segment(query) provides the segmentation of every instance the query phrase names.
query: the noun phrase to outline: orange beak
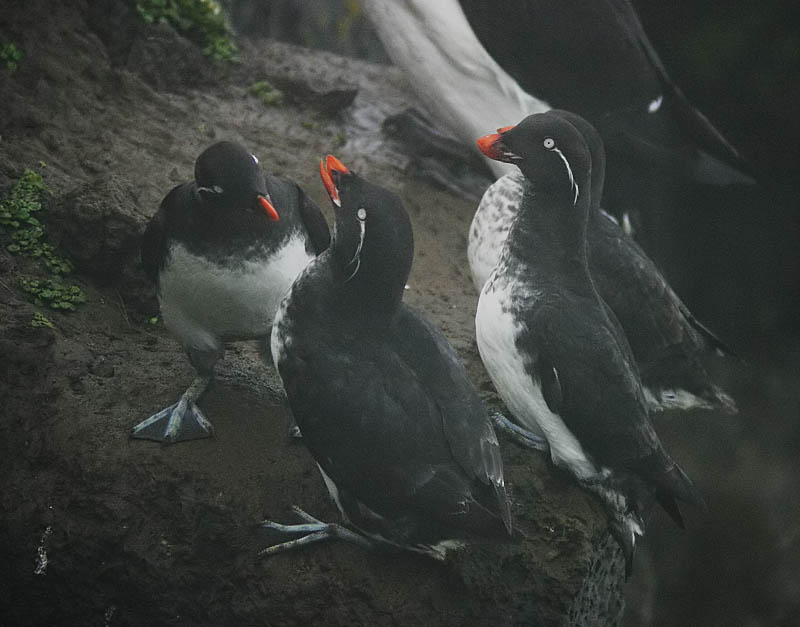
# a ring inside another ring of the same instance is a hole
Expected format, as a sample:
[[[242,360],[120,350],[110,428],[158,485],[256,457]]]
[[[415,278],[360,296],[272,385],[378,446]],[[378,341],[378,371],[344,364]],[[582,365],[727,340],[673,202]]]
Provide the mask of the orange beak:
[[[268,217],[272,221],[279,221],[279,214],[273,206],[265,196],[259,194],[258,200]]]
[[[500,153],[496,145],[501,141],[502,137],[498,132],[494,134],[490,134],[480,137],[477,142],[479,148],[483,154],[492,159],[499,159]]]
[[[341,202],[338,190],[332,176],[331,170],[343,174],[350,174],[349,170],[339,159],[332,155],[327,155],[326,159],[320,161],[320,175],[324,186],[328,194],[332,201],[337,207],[341,207]]]
[[[514,126],[508,126],[497,129],[497,133],[485,135],[481,137],[477,140],[477,144],[482,153],[488,157],[495,160],[512,163],[511,157],[515,156],[502,144],[502,134],[514,128]]]

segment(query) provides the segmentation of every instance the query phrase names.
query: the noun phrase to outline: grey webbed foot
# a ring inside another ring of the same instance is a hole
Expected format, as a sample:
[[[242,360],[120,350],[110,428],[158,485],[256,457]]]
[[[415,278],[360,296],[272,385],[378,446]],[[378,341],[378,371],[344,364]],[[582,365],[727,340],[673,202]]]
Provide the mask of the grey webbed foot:
[[[135,426],[130,434],[133,438],[157,441],[166,445],[184,441],[211,437],[215,434],[213,426],[204,415],[195,402],[202,394],[209,382],[211,377],[203,376],[195,379],[177,403],[162,410]]]
[[[503,415],[498,413],[492,413],[491,418],[495,428],[504,433],[522,447],[544,452],[549,451],[549,445],[545,439],[513,423]]]
[[[272,555],[306,545],[331,539],[341,539],[370,550],[375,548],[375,544],[370,539],[339,524],[333,523],[324,523],[305,512],[297,506],[292,506],[293,511],[306,523],[291,525],[286,525],[267,520],[261,523],[264,528],[281,535],[293,537],[299,535],[300,537],[267,547],[259,551],[259,555]]]

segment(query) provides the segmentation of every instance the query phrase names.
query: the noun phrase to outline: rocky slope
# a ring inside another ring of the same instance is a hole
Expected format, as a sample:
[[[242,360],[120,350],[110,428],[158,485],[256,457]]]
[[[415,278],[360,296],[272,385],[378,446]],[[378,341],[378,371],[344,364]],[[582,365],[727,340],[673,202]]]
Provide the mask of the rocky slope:
[[[504,443],[507,478],[522,539],[512,544],[481,543],[443,566],[414,555],[379,556],[339,542],[262,560],[256,553],[265,542],[256,523],[263,518],[291,521],[292,503],[330,521],[337,517],[309,454],[286,436],[287,409],[275,374],[246,343],[231,349],[202,405],[217,428],[217,438],[165,448],[127,438],[131,426],[175,399],[193,374],[180,349],[150,318],[157,312],[153,292],[137,265],[137,239],[162,197],[173,185],[191,178],[194,158],[206,145],[226,137],[246,144],[266,167],[296,179],[322,206],[328,206],[315,170],[320,155],[333,151],[355,170],[401,194],[412,217],[418,250],[406,298],[426,311],[453,341],[490,403],[494,399],[473,342],[474,296],[465,259],[465,236],[475,203],[404,172],[409,160],[379,131],[383,118],[408,106],[402,78],[396,70],[268,41],[241,44],[240,62],[217,66],[167,25],[144,25],[126,3],[114,0],[66,3],[15,0],[5,4],[0,22],[0,42],[13,41],[25,54],[16,72],[0,68],[0,186],[6,188],[28,168],[40,170],[50,190],[43,213],[51,242],[72,259],[87,301],[72,314],[44,311],[29,302],[17,287],[18,277],[42,271],[36,262],[0,247],[0,547],[0,624],[202,625],[247,624],[426,624],[617,624],[622,612],[623,566],[599,504],[539,457]],[[282,103],[268,106],[250,92],[251,85],[264,79],[284,91]],[[44,312],[53,327],[31,325],[36,311]]]

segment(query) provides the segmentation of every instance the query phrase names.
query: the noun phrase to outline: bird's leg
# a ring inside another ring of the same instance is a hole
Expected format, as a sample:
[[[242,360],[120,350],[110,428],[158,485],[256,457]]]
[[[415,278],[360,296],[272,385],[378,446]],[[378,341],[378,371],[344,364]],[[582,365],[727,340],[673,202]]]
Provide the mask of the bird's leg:
[[[549,445],[545,439],[513,423],[502,414],[495,412],[491,415],[494,426],[505,434],[522,447],[545,452],[549,451]]]
[[[168,444],[186,440],[199,439],[214,436],[213,426],[205,417],[203,413],[195,403],[203,393],[212,379],[212,375],[198,375],[180,398],[177,403],[158,412],[134,427],[131,434],[133,438],[153,440]]]
[[[315,518],[296,506],[292,506],[293,511],[306,523],[291,525],[285,525],[267,520],[262,522],[263,527],[278,534],[292,536],[300,535],[300,537],[267,547],[259,552],[259,555],[272,555],[309,544],[331,539],[342,539],[372,551],[377,545],[368,538],[356,532],[350,530],[339,524],[333,523],[325,523]]]
[[[187,356],[198,374],[176,404],[162,410],[134,427],[130,436],[135,438],[153,440],[167,445],[181,441],[205,438],[214,436],[213,425],[208,421],[196,403],[212,379],[216,362],[222,357],[224,350],[222,343],[211,348],[201,350],[187,346]]]

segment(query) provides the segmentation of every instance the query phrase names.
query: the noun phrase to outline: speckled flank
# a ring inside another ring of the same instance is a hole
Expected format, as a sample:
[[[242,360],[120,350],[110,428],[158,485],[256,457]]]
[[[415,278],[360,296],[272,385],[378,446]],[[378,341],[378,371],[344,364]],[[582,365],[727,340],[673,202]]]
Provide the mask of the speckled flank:
[[[500,178],[486,190],[477,209],[469,230],[468,247],[468,258],[476,291],[480,292],[498,262],[513,219],[516,215],[523,193],[524,176],[517,170]]]

